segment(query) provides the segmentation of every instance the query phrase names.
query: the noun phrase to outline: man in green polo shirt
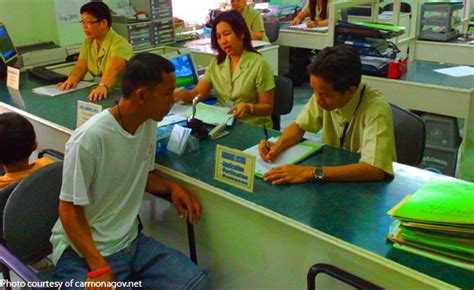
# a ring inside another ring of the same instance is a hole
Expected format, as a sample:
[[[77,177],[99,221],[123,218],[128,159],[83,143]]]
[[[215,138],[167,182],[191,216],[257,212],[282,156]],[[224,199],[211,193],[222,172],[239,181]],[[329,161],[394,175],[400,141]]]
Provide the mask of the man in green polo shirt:
[[[310,83],[314,93],[297,118],[283,133],[276,143],[270,143],[270,150],[266,150],[265,141],[260,142],[259,151],[262,159],[269,162],[285,149],[300,141],[306,131],[315,133],[322,129],[323,143],[330,146],[361,153],[361,157],[358,163],[340,166],[320,166],[316,167],[306,166],[286,165],[274,168],[264,175],[264,180],[273,182],[271,184],[337,181],[364,181],[381,180],[386,176],[393,176],[392,162],[396,160],[396,155],[391,110],[388,102],[380,92],[361,81],[361,59],[354,50],[348,46],[340,45],[322,50],[310,66]]]
[[[80,13],[82,26],[86,37],[81,47],[78,61],[69,75],[67,80],[57,85],[59,90],[67,90],[76,87],[79,81],[81,81],[89,71],[96,78],[99,83],[97,87],[89,94],[88,99],[94,101],[106,98],[111,87],[120,84],[120,80],[126,63],[132,56],[132,47],[124,38],[116,33],[111,27],[111,13],[109,7],[102,2],[89,2],[81,7]]]
[[[263,18],[262,17],[257,10],[247,5],[247,0],[231,0],[231,4],[232,10],[238,11],[243,17],[250,31],[252,40],[258,40],[269,41],[265,33]]]

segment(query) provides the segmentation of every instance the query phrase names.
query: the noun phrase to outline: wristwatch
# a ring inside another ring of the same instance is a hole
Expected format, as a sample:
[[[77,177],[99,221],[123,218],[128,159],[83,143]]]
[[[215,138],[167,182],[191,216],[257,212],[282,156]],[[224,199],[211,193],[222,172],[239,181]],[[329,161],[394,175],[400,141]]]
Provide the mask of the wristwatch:
[[[315,167],[313,170],[314,181],[318,183],[322,182],[324,181],[324,177],[325,175],[324,171],[322,167],[318,166],[319,167]]]

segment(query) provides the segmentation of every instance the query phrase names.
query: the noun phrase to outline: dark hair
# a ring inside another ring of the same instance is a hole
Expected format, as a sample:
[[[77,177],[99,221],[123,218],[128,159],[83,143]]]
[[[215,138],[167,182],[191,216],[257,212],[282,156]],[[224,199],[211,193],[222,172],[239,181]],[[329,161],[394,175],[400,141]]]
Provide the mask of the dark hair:
[[[309,2],[308,8],[309,8],[310,19],[313,21],[315,21],[316,16],[316,12],[317,0],[308,0]],[[320,17],[323,21],[324,20],[327,18],[327,8],[328,0],[322,0],[321,3],[322,4],[320,8]]]
[[[244,49],[248,51],[258,53],[252,46],[250,32],[244,19],[240,13],[236,11],[229,11],[221,14],[216,17],[212,24],[211,39],[212,48],[218,51],[217,60],[218,64],[222,63],[225,59],[227,54],[221,48],[218,43],[217,38],[217,34],[216,29],[217,25],[221,22],[225,22],[229,24],[235,34],[239,36],[244,35],[243,44]]]
[[[144,86],[148,88],[158,85],[162,80],[162,72],[171,73],[175,71],[174,65],[168,60],[156,54],[148,53],[139,53],[132,57],[128,62],[125,68],[123,77],[121,82],[121,86],[123,97],[126,99],[130,98],[131,94],[138,88]]]
[[[324,81],[332,83],[335,90],[341,93],[345,92],[352,86],[359,86],[361,79],[361,61],[360,57],[354,49],[346,45],[338,45],[333,47],[328,47],[319,52],[314,61],[310,64],[309,69],[310,74],[316,76],[321,77]]]
[[[7,113],[0,114],[0,164],[10,164],[28,158],[32,153],[36,137],[32,124],[24,117],[16,113],[7,112]]]
[[[108,27],[111,27],[112,22],[111,17],[111,13],[109,7],[104,3],[102,2],[92,1],[83,5],[80,10],[80,14],[86,13],[90,14],[95,17],[98,21],[101,21],[105,19],[107,21]]]

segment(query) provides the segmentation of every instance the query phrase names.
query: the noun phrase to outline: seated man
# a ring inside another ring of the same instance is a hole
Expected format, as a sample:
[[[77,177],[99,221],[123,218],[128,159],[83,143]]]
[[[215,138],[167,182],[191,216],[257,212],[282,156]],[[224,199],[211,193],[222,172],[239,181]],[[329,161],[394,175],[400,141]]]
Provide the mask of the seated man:
[[[86,37],[81,47],[78,60],[68,77],[67,81],[57,84],[59,90],[67,90],[76,87],[79,81],[81,81],[89,71],[99,83],[97,87],[89,94],[88,99],[94,101],[106,98],[112,86],[120,84],[120,77],[127,61],[132,55],[132,47],[124,38],[116,33],[111,27],[111,13],[109,7],[105,4],[101,2],[89,2],[81,7],[80,11],[82,27]]]
[[[32,152],[36,150],[37,146],[35,131],[31,123],[24,117],[16,113],[4,113],[0,115],[0,163],[3,167],[5,174],[0,177],[0,189],[24,178],[40,168],[53,162],[53,161],[47,158],[40,158],[30,165],[28,161]]]
[[[323,144],[361,153],[360,163],[341,166],[320,166],[316,167],[306,166],[286,165],[274,168],[264,175],[264,181],[270,181],[274,184],[291,183],[300,183],[312,181],[362,181],[381,180],[387,175],[393,175],[392,161],[396,161],[396,154],[391,109],[387,101],[380,92],[361,81],[361,59],[354,50],[348,46],[342,45],[323,49],[310,66],[310,84],[314,93],[297,118],[283,133],[276,143],[270,143],[270,150],[266,150],[265,141],[259,143],[259,153],[263,160],[269,162],[285,149],[300,141],[306,131],[315,133],[322,129]]]
[[[156,195],[169,194],[181,217],[184,218],[184,209],[188,209],[188,222],[198,222],[201,214],[201,205],[195,197],[176,183],[163,179],[154,173],[156,142],[155,131],[158,123],[169,111],[176,83],[173,65],[161,56],[143,52],[134,56],[127,64],[122,81],[122,98],[117,105],[94,116],[73,133],[66,146],[59,210],[59,219],[52,230],[53,260],[55,267],[54,278],[58,281],[98,282],[127,281],[141,281],[143,289],[205,289],[209,288],[207,276],[192,261],[176,250],[169,248],[140,232],[138,214],[145,191]]]
[[[263,19],[259,12],[253,8],[247,5],[247,0],[231,0],[231,4],[232,10],[235,10],[241,14],[245,21],[250,32],[252,40],[258,40],[269,41],[265,33],[265,31]]]

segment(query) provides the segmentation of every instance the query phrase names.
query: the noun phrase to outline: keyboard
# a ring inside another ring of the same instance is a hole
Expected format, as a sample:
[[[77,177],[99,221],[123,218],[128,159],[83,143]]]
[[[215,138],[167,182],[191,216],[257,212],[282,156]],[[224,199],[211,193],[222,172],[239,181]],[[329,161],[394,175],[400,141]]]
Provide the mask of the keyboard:
[[[63,74],[57,73],[48,69],[44,67],[35,67],[27,70],[30,76],[50,83],[55,83],[62,82],[66,80],[67,80],[67,76]]]

